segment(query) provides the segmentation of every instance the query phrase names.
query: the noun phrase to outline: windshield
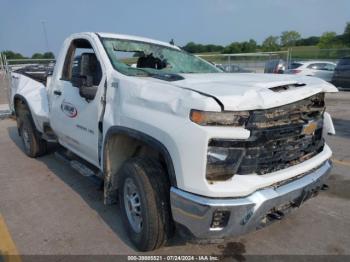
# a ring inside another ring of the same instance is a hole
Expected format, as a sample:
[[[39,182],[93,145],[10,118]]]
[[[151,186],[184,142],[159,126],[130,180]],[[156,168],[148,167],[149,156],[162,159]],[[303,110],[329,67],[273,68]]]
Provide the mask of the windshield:
[[[217,73],[221,71],[209,63],[195,56],[189,54],[185,52],[168,47],[150,43],[136,41],[107,38],[102,38],[102,42],[105,48],[113,66],[116,70],[126,75],[133,76],[147,76],[155,74],[167,74],[190,73]]]

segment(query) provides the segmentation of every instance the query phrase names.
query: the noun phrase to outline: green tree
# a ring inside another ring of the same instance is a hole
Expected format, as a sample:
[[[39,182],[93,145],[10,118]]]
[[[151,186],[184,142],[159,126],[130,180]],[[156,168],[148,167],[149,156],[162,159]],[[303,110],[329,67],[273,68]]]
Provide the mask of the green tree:
[[[279,43],[278,44],[279,38],[278,36],[269,36],[263,41],[262,46],[262,50],[265,51],[276,51],[280,50]]]
[[[184,46],[182,48],[186,51],[190,53],[196,53],[196,44],[194,42],[190,42],[188,43]]]
[[[303,38],[301,39],[296,41],[296,45],[299,46],[313,46],[318,44],[320,39],[321,38],[316,36],[312,36],[307,38]]]
[[[9,50],[6,50],[1,53],[5,55],[7,59],[22,59],[27,58],[22,55],[22,54],[14,52]]]
[[[222,53],[226,54],[237,53],[241,53],[242,51],[242,44],[238,42],[234,42],[230,44],[231,45],[226,46],[222,52]]]
[[[221,52],[224,48],[223,46],[210,44],[207,45],[197,44],[193,42],[189,42],[185,46],[181,47],[186,51],[190,53],[195,53],[212,52]]]
[[[46,59],[55,59],[55,57],[53,53],[51,52],[46,52],[43,54],[43,58]]]
[[[206,52],[221,52],[224,48],[224,47],[220,45],[216,45],[210,44],[205,46],[206,48]]]
[[[323,33],[318,44],[318,47],[322,49],[332,48],[336,46],[337,44],[337,36],[335,32],[327,32]]]
[[[44,56],[40,53],[34,53],[31,58],[34,59],[42,59],[43,57]]]
[[[349,47],[350,45],[350,22],[347,22],[344,32],[343,36],[343,40],[344,44],[348,45]]]
[[[281,45],[286,47],[295,46],[297,41],[301,38],[301,34],[296,31],[283,31],[280,38],[281,40]]]
[[[241,51],[245,53],[254,52],[256,52],[257,48],[257,42],[255,40],[251,39],[247,42],[243,42],[242,44]]]
[[[55,57],[53,53],[51,52],[47,52],[43,53],[34,53],[31,58],[34,59],[54,59]]]

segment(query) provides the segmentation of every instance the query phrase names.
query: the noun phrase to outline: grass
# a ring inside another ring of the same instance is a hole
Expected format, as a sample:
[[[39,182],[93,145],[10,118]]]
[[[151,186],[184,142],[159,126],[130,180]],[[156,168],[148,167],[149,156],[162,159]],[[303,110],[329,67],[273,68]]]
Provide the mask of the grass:
[[[316,46],[302,46],[298,47],[293,47],[292,50],[292,59],[321,59],[336,60],[342,57],[346,56],[350,54],[350,49],[348,48],[332,49],[321,49]]]

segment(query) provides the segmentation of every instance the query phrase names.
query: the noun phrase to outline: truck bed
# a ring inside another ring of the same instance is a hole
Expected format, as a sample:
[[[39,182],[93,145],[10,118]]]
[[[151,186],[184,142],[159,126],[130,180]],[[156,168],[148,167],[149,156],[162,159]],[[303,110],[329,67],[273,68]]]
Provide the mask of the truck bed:
[[[41,132],[43,131],[43,125],[45,122],[49,122],[49,112],[48,99],[46,85],[45,86],[47,78],[43,79],[43,74],[30,72],[21,69],[11,72],[11,82],[10,87],[11,99],[11,103],[10,107],[13,112],[14,110],[14,100],[16,96],[24,98],[31,112],[33,120],[38,131]]]

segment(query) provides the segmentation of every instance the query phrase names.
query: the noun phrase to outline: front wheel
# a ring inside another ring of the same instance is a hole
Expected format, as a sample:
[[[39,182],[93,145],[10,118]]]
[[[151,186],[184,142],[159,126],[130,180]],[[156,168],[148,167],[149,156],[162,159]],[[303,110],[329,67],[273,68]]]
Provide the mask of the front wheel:
[[[159,163],[153,160],[144,158],[133,158],[126,162],[122,167],[119,173],[120,179],[119,201],[123,219],[130,239],[137,249],[141,251],[148,251],[156,249],[163,245],[170,236],[172,231],[172,223],[169,203],[170,187],[165,173]]]

